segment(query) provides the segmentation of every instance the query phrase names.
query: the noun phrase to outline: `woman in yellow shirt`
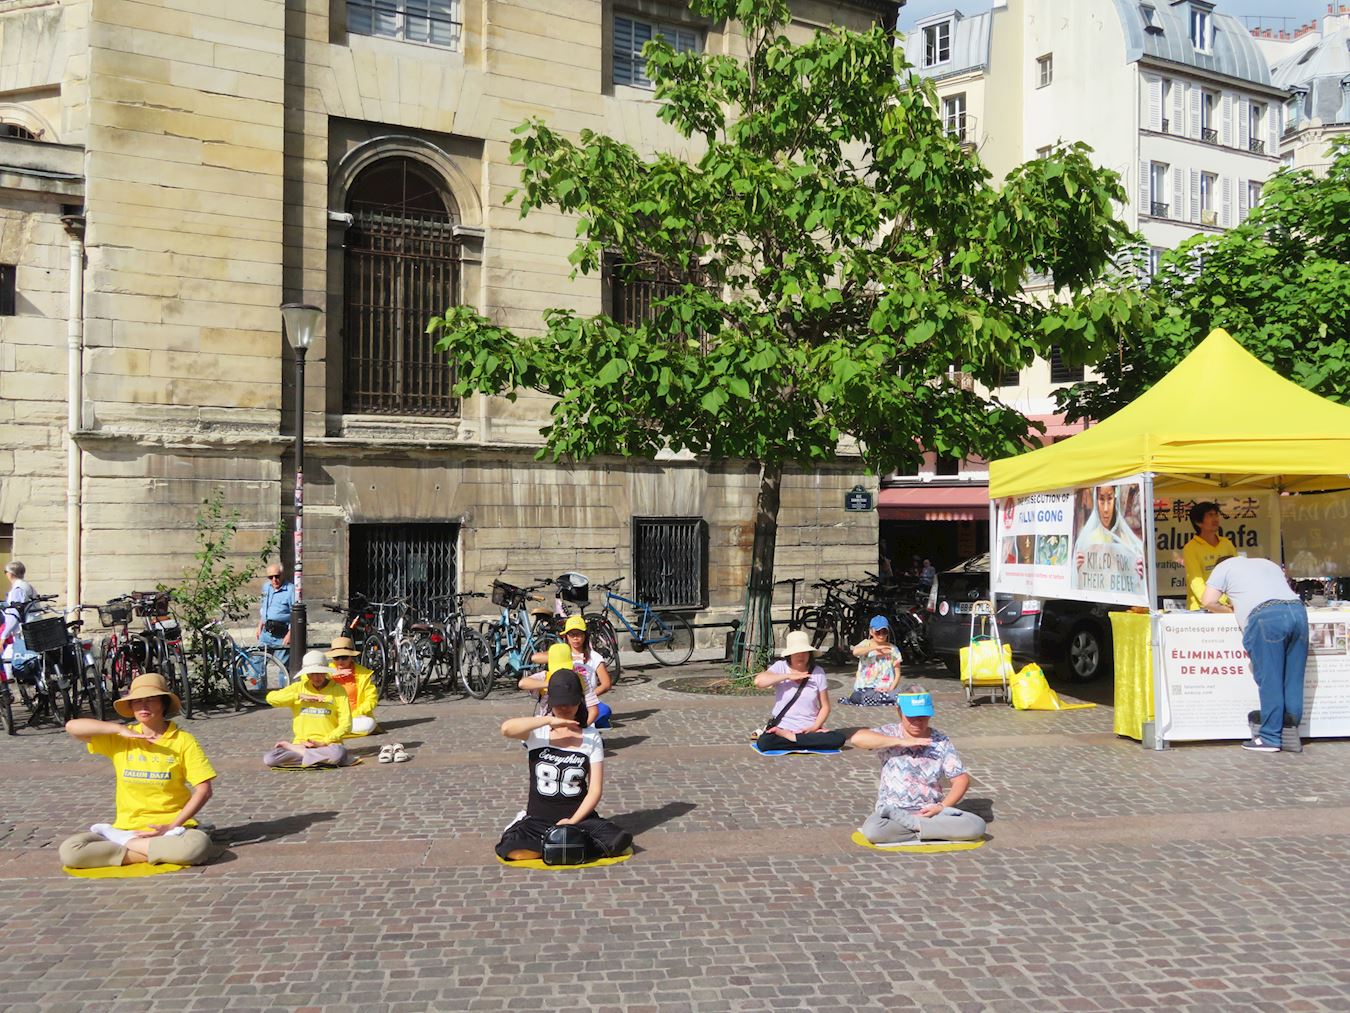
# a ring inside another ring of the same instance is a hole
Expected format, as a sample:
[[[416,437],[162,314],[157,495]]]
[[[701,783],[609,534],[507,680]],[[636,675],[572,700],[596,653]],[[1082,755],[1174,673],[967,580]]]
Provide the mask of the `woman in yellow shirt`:
[[[331,678],[344,688],[348,696],[352,723],[350,737],[365,737],[375,731],[377,726],[374,714],[378,701],[378,693],[374,683],[372,670],[355,662],[360,654],[351,638],[337,637],[332,640],[330,648],[326,653],[332,673]]]
[[[147,673],[134,679],[126,695],[113,704],[119,715],[137,722],[131,725],[87,719],[74,719],[66,723],[66,732],[86,745],[88,752],[111,759],[116,777],[116,818],[112,824],[96,823],[88,831],[68,838],[58,847],[62,864],[71,868],[95,868],[139,863],[189,865],[206,863],[214,853],[210,837],[196,825],[195,816],[212,796],[212,782],[217,774],[194,737],[168,720],[180,712],[182,704],[159,674]]]
[[[278,742],[264,757],[264,765],[271,767],[309,767],[322,765],[345,766],[355,762],[341,742],[352,730],[350,704],[347,691],[331,678],[327,657],[320,651],[308,651],[303,658],[303,663],[295,681],[280,689],[269,692],[265,700],[271,707],[288,707],[292,712],[292,740]]]

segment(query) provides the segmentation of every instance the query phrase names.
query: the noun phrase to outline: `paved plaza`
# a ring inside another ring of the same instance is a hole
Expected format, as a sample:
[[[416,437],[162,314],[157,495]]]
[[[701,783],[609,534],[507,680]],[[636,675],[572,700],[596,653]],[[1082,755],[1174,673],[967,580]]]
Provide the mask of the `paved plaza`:
[[[663,689],[672,670],[644,668],[615,688],[602,813],[637,833],[638,854],[626,864],[578,873],[503,868],[490,848],[526,798],[521,746],[499,737],[500,720],[530,710],[521,697],[503,691],[482,702],[456,697],[380,708],[386,733],[360,743],[363,765],[339,772],[289,773],[263,770],[260,755],[289,729],[285,712],[220,713],[188,722],[220,773],[207,814],[230,851],[219,864],[162,877],[80,881],[61,874],[55,852],[60,838],[112,815],[110,767],[49,727],[0,742],[0,873],[5,931],[0,1005],[9,1009],[640,1010],[1105,1010],[1149,1008],[1343,1010],[1350,1006],[1350,741],[1312,742],[1302,755],[1251,755],[1234,745],[1182,747],[1155,754],[1112,734],[1108,686],[1088,687],[1096,710],[1020,714],[1000,705],[967,708],[955,680],[929,668],[920,680],[936,694],[937,726],[951,733],[973,773],[972,804],[993,810],[989,845],[972,852],[901,857],[857,848],[848,837],[874,803],[877,758],[857,750],[831,757],[762,758],[751,751],[747,733],[768,714],[765,698],[712,698]],[[881,723],[884,712],[835,706],[832,728]],[[403,741],[415,758],[401,766],[374,762],[380,743]]]

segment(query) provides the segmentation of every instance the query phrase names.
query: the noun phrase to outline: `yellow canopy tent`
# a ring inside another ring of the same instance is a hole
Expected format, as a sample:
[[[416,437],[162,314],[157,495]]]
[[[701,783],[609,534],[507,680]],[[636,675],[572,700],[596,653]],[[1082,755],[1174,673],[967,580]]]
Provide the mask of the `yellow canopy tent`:
[[[1151,472],[1156,490],[1165,491],[1169,484],[1273,487],[1288,491],[1313,491],[1350,488],[1350,408],[1323,398],[1283,378],[1251,355],[1224,330],[1216,330],[1148,392],[1104,421],[1064,441],[1019,456],[990,462],[990,499],[1085,486]]]

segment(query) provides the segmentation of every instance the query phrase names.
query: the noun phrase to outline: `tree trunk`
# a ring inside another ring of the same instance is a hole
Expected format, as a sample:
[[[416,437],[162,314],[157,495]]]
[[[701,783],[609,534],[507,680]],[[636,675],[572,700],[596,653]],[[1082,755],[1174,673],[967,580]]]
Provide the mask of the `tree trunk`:
[[[782,464],[761,464],[759,493],[757,499],[750,570],[742,622],[741,655],[737,660],[750,672],[761,671],[774,649],[774,635],[771,621],[774,583],[774,562],[782,477]]]

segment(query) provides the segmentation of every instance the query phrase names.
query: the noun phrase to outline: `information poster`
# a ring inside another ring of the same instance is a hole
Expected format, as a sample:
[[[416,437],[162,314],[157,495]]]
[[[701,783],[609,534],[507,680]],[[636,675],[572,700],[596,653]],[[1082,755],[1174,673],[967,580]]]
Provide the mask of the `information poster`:
[[[1145,571],[1147,554],[1144,539],[1144,485],[1141,477],[1079,489],[1058,491],[998,501],[996,510],[994,567],[996,591],[1040,597],[1058,597],[1127,605],[1148,605]]]
[[[1240,494],[1224,494],[1216,488],[1197,487],[1155,496],[1153,507],[1156,548],[1157,586],[1160,598],[1186,598],[1185,570],[1182,556],[1185,546],[1196,534],[1189,517],[1190,511],[1197,503],[1215,502],[1220,510],[1220,534],[1229,539],[1237,553],[1255,557],[1279,560],[1279,501],[1273,491],[1253,491]]]
[[[1158,620],[1163,685],[1158,707],[1159,726],[1165,740],[1245,739],[1250,735],[1247,713],[1259,709],[1259,697],[1234,616],[1199,613],[1162,614]],[[1350,611],[1309,610],[1310,648],[1306,667],[1302,732],[1305,737],[1336,737],[1350,735],[1350,648],[1347,644]]]
[[[1320,578],[1350,575],[1350,492],[1340,491],[1329,493],[1310,493],[1280,497],[1280,511],[1283,522],[1285,555],[1289,577],[1296,579]]]

